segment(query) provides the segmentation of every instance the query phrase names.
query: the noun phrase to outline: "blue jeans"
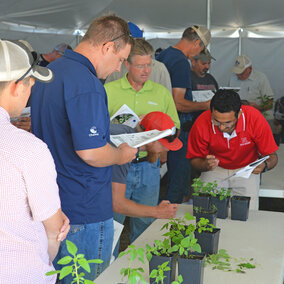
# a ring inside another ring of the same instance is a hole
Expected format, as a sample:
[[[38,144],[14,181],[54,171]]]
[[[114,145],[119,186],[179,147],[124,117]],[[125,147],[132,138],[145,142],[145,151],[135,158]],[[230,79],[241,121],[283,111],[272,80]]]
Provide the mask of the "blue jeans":
[[[186,158],[187,149],[187,145],[189,132],[181,130],[179,138],[182,142],[183,146],[180,150],[176,151],[169,151],[167,157],[168,179],[167,191],[165,199],[170,201],[172,203],[182,203],[183,197],[188,195],[190,190],[190,170],[191,168],[189,159]]]
[[[150,206],[157,206],[159,197],[160,185],[160,159],[153,163],[146,162],[136,163],[131,163],[127,178],[125,197],[137,203]],[[138,218],[130,217],[130,243],[132,243],[139,235],[145,231],[150,224],[154,221],[154,218]],[[114,220],[122,224],[125,220],[125,216],[114,212]],[[117,257],[119,245],[119,242],[114,251],[114,256]]]
[[[94,259],[99,259],[103,260],[103,264],[90,264],[91,273],[89,273],[83,269],[79,269],[79,273],[84,271],[85,275],[85,279],[94,280],[104,269],[108,267],[111,255],[112,246],[113,240],[113,217],[103,222],[79,225],[72,225],[66,239],[72,242],[76,245],[78,249],[77,254],[84,254],[87,260]],[[56,270],[60,270],[63,266],[57,264],[58,260],[65,256],[70,255],[67,250],[66,241],[63,241],[60,246],[59,251],[55,259],[54,258],[53,264]],[[70,284],[74,278],[70,275],[61,280],[61,284]],[[69,263],[72,264],[73,262]]]

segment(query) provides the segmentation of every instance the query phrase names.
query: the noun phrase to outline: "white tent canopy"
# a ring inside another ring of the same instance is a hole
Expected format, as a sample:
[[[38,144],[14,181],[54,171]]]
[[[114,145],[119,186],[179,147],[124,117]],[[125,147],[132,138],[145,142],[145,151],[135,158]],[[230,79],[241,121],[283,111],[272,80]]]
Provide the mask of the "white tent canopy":
[[[231,67],[239,52],[239,33],[242,39],[241,44],[242,53],[246,54],[252,59],[253,67],[267,74],[277,98],[284,94],[284,87],[282,83],[282,66],[284,66],[284,19],[283,15],[284,7],[283,0],[185,0],[104,0],[53,0],[47,1],[41,0],[1,1],[0,3],[0,28],[1,38],[18,39],[24,39],[30,42],[34,48],[40,52],[50,51],[55,45],[63,41],[74,47],[77,41],[76,35],[81,31],[85,31],[92,19],[105,13],[114,12],[126,20],[133,22],[143,29],[145,36],[153,44],[154,48],[165,47],[176,43],[184,29],[193,24],[207,25],[208,19],[207,11],[210,6],[210,26],[213,36],[211,51],[217,61],[212,63],[212,72],[221,86],[226,86],[229,79]]]

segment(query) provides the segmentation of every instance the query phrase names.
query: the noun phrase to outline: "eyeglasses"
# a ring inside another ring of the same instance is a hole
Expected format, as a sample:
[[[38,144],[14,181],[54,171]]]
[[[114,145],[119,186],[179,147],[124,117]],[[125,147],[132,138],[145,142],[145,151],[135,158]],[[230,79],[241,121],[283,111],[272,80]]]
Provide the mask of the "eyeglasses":
[[[33,57],[34,60],[29,69],[18,79],[17,79],[15,83],[17,84],[20,81],[24,79],[27,75],[37,64],[39,60],[39,54],[36,52],[32,51],[31,53]]]
[[[224,123],[217,121],[213,118],[211,120],[214,125],[219,127],[220,126],[222,125],[223,126],[227,128],[228,128],[232,127],[235,123],[235,121],[233,122],[224,122]]]
[[[133,38],[132,35],[128,32],[126,33],[124,33],[108,41],[109,42],[113,42],[125,36],[128,36],[129,38]],[[107,42],[106,42],[102,45],[104,46]]]
[[[169,143],[172,143],[177,137],[177,132],[176,130],[175,134],[174,134],[170,136],[169,136],[162,138],[168,140]]]

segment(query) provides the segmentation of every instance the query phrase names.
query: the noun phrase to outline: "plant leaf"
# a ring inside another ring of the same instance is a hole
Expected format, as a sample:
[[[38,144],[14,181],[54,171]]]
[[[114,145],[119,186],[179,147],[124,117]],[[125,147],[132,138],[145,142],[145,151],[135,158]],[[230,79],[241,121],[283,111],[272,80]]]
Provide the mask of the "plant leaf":
[[[75,256],[78,250],[76,245],[72,242],[68,240],[66,240],[67,249],[68,251],[71,255]]]
[[[72,273],[73,268],[71,267],[73,266],[66,266],[62,268],[60,272],[59,279],[60,280],[64,278],[66,276]]]
[[[103,260],[99,259],[91,259],[93,260],[88,260],[88,263],[95,263],[99,264],[103,263]]]
[[[65,265],[71,262],[73,259],[71,256],[66,256],[62,258],[56,263],[63,265]]]
[[[78,262],[81,267],[85,270],[90,273],[90,267],[88,261],[85,259],[79,259]]]
[[[60,272],[60,270],[52,270],[54,271],[50,271],[45,274],[47,276],[54,275],[55,274],[59,274]]]

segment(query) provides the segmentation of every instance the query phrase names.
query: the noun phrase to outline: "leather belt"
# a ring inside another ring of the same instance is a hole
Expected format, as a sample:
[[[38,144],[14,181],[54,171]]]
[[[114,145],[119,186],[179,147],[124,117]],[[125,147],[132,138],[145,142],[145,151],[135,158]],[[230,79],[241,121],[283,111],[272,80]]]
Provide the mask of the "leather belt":
[[[133,160],[132,163],[136,164],[137,163],[148,161],[147,155],[146,157],[140,158],[138,157]]]

